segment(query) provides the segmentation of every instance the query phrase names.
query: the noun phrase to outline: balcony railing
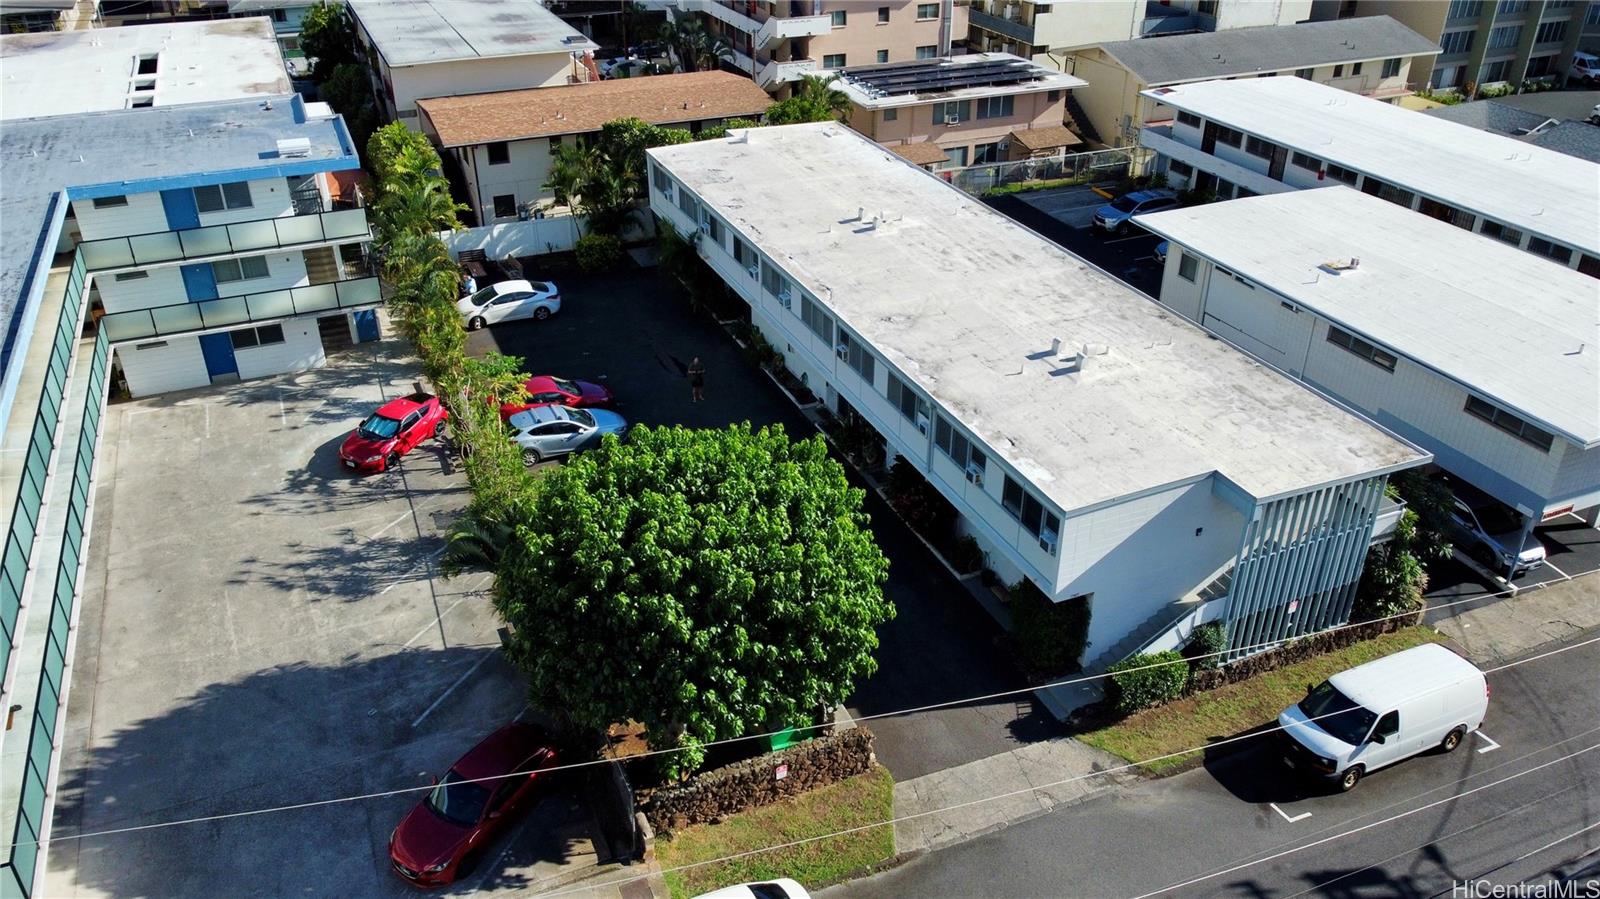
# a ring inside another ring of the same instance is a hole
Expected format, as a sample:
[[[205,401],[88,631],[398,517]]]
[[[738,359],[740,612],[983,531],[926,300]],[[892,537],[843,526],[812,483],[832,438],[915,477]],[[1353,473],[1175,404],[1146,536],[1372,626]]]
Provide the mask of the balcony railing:
[[[798,81],[806,75],[819,71],[817,59],[805,59],[782,61],[772,61],[765,64],[756,76],[757,84],[764,89],[771,89],[774,84]]]
[[[148,339],[230,326],[283,319],[299,315],[377,305],[382,301],[378,277],[366,277],[324,284],[112,313],[103,316],[98,323],[112,342]]]
[[[345,240],[366,240],[371,236],[364,208],[273,218],[232,224],[87,241],[79,244],[88,271],[133,267],[242,253]]]
[[[1035,31],[1033,25],[990,14],[975,8],[968,8],[968,21],[970,25],[1031,45],[1035,42]]]

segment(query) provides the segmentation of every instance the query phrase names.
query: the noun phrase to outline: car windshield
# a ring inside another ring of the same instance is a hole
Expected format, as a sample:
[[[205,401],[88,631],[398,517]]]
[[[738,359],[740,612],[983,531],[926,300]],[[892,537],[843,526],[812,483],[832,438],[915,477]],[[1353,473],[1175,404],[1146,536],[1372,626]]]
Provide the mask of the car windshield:
[[[559,390],[569,395],[576,396],[581,395],[582,391],[575,382],[568,380],[557,378],[552,378],[551,381]]]
[[[401,421],[374,414],[361,423],[358,429],[360,435],[369,439],[382,440],[394,437],[399,429]]]
[[[1359,745],[1365,738],[1377,716],[1372,712],[1354,702],[1339,691],[1329,681],[1325,681],[1310,692],[1298,705],[1300,710],[1326,732],[1350,745]]]
[[[581,409],[569,409],[567,412],[569,419],[587,428],[591,428],[595,426],[595,420],[591,414]]]
[[[426,801],[429,808],[442,817],[459,824],[470,825],[478,822],[490,796],[490,791],[486,785],[465,780],[458,772],[451,770],[445,777],[430,793]]]
[[[494,298],[496,294],[496,287],[492,285],[479,290],[470,296],[470,303],[475,306],[480,306],[488,302]]]
[[[1502,534],[1519,531],[1523,525],[1520,516],[1511,509],[1500,506],[1488,506],[1473,511],[1487,534]]]
[[[1110,204],[1113,209],[1123,212],[1131,212],[1137,209],[1138,202],[1130,196],[1124,196],[1117,199]]]

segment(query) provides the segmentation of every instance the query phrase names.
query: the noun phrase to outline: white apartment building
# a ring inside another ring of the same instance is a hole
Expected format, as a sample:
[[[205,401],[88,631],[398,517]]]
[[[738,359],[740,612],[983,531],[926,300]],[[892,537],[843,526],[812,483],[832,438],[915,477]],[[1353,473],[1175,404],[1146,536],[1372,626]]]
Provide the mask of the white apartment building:
[[[1167,211],[1140,217],[1138,223],[1171,241],[1161,291],[1161,304],[1432,452],[1438,465],[1521,513],[1526,531],[1572,512],[1595,525],[1600,504],[1600,285],[1572,270],[1554,266],[1490,238],[1425,218],[1340,185]]]
[[[966,37],[966,5],[952,0],[872,0],[650,0],[645,5],[666,10],[674,20],[699,20],[709,33],[725,38],[731,46],[731,66],[753,77],[763,89],[782,95],[790,84],[809,74],[867,64],[892,63],[949,56],[953,45]]]
[[[1346,621],[1389,473],[1425,463],[1428,455],[1206,335],[1082,260],[840,124],[753,128],[724,139],[649,150],[651,208],[660,219],[696,236],[699,254],[750,305],[751,318],[797,376],[841,416],[859,416],[877,429],[890,453],[913,463],[952,504],[1002,580],[1028,579],[1056,601],[1085,597],[1092,611],[1086,664],[1107,664],[1200,620],[1226,620],[1234,653]]]
[[[1073,71],[1067,58],[1071,50],[1116,41],[1259,26],[1287,25],[1311,19],[1313,0],[1101,0],[1090,2],[1027,0],[972,0],[968,11],[969,47],[975,52],[996,51],[1034,57],[1035,61],[1066,71]]]
[[[1143,94],[1150,89],[1215,79],[1296,76],[1380,100],[1392,101],[1415,92],[1411,72],[1414,60],[1438,53],[1438,46],[1386,15],[1366,18],[1272,26],[1113,42],[1081,49],[1072,54],[1070,71],[1089,82],[1074,95],[1083,111],[1078,123],[1093,130],[1095,138],[1111,146],[1135,146],[1143,124],[1170,121],[1173,110]]]
[[[358,39],[372,60],[370,68],[380,108],[387,119],[403,121],[413,130],[418,130],[416,99],[581,83],[593,79],[592,53],[598,46],[538,3],[521,0],[348,0]]]
[[[1159,154],[1154,166],[1167,172],[1170,185],[1208,190],[1222,199],[1344,184],[1600,279],[1600,166],[1588,161],[1294,77],[1201,82],[1147,91],[1145,95],[1176,110],[1175,122],[1165,127],[1147,126],[1140,132],[1141,145]]]
[[[1417,68],[1418,80],[1436,90],[1465,90],[1471,85],[1482,87],[1503,84],[1519,87],[1526,81],[1562,84],[1574,50],[1579,49],[1584,34],[1600,21],[1600,5],[1590,0],[1357,0],[1341,4],[1340,13],[1359,16],[1390,15],[1439,44],[1442,52],[1435,58],[1421,61]]]

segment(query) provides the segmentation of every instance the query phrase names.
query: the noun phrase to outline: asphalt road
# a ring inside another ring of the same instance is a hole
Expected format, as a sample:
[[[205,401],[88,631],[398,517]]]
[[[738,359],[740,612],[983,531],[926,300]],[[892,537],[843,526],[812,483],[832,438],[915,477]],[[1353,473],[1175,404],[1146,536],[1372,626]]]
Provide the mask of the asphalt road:
[[[1263,748],[1236,753],[1174,778],[1144,782],[918,859],[902,867],[825,892],[849,897],[1073,897],[1202,896],[1449,897],[1454,883],[1481,878],[1500,885],[1555,876],[1600,877],[1600,652],[1600,642],[1489,675],[1493,695],[1484,727],[1452,755],[1426,754],[1370,775],[1350,794],[1316,793],[1294,779]]]

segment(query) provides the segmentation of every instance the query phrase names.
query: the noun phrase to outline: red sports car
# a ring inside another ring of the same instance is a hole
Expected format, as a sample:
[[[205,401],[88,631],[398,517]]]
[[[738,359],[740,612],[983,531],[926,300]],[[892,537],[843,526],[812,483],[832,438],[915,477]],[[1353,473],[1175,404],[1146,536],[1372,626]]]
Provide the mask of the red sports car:
[[[386,471],[398,465],[400,458],[424,440],[442,433],[448,414],[438,397],[424,393],[417,393],[388,402],[367,418],[344,441],[339,451],[341,462],[348,469],[363,471]]]
[[[557,753],[541,729],[525,723],[514,723],[497,730],[461,758],[396,828],[390,839],[390,857],[397,874],[422,887],[448,884],[469,873],[473,863],[496,832],[532,805],[538,784],[545,780],[536,773],[557,763]]]
[[[501,404],[501,418],[505,420],[518,413],[537,406],[558,405],[573,407],[607,406],[614,398],[611,390],[605,386],[586,381],[565,379],[552,376],[536,376],[525,382],[526,396],[521,402],[514,401]]]

